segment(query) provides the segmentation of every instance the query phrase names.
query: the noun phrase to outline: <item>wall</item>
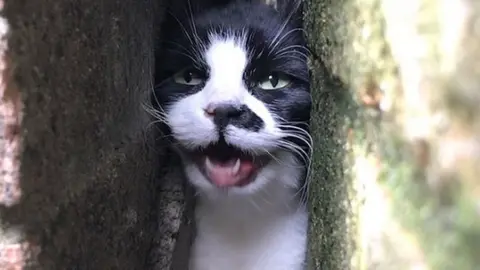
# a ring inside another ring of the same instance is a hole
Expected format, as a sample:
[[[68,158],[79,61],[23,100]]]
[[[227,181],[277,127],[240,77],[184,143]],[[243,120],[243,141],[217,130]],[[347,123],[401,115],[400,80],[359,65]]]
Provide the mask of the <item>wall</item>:
[[[116,0],[99,1],[95,0],[69,1],[44,0],[40,1],[7,0],[2,3],[2,16],[7,20],[9,30],[2,44],[3,54],[2,103],[0,109],[2,116],[2,177],[0,187],[2,234],[0,242],[0,269],[19,269],[25,261],[29,261],[44,269],[143,269],[151,240],[155,198],[154,170],[161,165],[161,150],[153,151],[152,142],[145,132],[149,122],[148,117],[140,106],[152,84],[153,54],[153,21],[162,17],[160,4],[153,5],[152,1]]]
[[[348,156],[345,150],[347,135],[347,131],[355,117],[355,103],[351,100],[348,82],[343,75],[348,74],[349,60],[349,52],[345,48],[348,43],[350,31],[346,22],[348,18],[348,0],[335,1],[319,0],[309,0],[305,15],[305,26],[311,51],[312,89],[313,104],[311,130],[314,143],[314,149],[309,190],[310,227],[309,238],[309,269],[318,269],[341,270],[350,268],[350,262],[353,250],[352,233],[353,228],[351,206],[353,196],[351,176],[348,170]]]
[[[480,160],[479,127],[479,63],[480,55],[478,23],[480,12],[478,1],[464,0],[409,0],[405,1],[385,0],[310,0],[306,16],[306,25],[313,54],[313,95],[316,105],[313,124],[316,144],[310,203],[312,212],[311,241],[312,266],[317,269],[346,269],[351,261],[353,269],[476,269],[480,263],[478,254],[480,239],[480,188],[478,177]],[[329,74],[335,74],[348,88],[348,93],[335,86],[327,86]]]

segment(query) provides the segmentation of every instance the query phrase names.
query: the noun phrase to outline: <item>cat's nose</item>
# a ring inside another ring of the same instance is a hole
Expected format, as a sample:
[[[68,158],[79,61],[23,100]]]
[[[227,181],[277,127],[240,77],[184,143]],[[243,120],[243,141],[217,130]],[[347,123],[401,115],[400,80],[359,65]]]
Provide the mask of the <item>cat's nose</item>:
[[[230,104],[218,104],[214,105],[210,105],[204,110],[207,116],[212,118],[214,123],[221,129],[225,128],[231,121],[236,120],[240,118],[245,114],[246,110],[245,106],[238,106]]]

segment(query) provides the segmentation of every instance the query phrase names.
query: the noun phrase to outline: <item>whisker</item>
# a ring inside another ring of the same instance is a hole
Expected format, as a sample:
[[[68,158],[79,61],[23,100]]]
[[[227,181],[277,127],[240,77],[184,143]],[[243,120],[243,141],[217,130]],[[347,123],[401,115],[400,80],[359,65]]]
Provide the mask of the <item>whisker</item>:
[[[293,55],[294,54],[288,54],[291,52],[286,52],[279,55],[276,55],[273,59],[277,60],[282,59],[292,59],[300,61],[306,61],[304,60],[308,58],[308,56],[304,55],[301,56],[305,57],[302,59],[301,57]]]
[[[187,38],[191,45],[199,44],[198,43],[198,39],[195,38],[197,37],[192,37],[189,33],[186,28],[180,20],[172,12],[168,11],[168,12],[177,22],[181,28],[183,33],[184,33],[186,38]],[[196,46],[192,46],[192,53],[194,58],[198,59],[198,60],[194,62],[201,61],[203,64],[203,57],[201,57],[201,52],[196,49]],[[194,30],[192,29],[191,29],[192,31]]]
[[[286,18],[285,20],[278,31],[276,35],[273,39],[271,43],[273,47],[272,52],[274,49],[278,44],[278,42],[277,41],[280,36],[282,32],[288,24],[292,17],[299,7],[301,1],[298,2],[296,7],[292,9],[292,10]],[[283,38],[279,39],[282,40]]]
[[[265,149],[261,150],[266,153],[274,160],[276,161],[276,163],[281,165],[284,166],[292,168],[301,168],[304,166],[293,166],[290,164],[285,163],[277,158],[277,157],[267,150]],[[290,149],[285,149],[288,150]]]
[[[286,46],[286,47],[279,50],[274,53],[279,54],[287,51],[293,49],[299,49],[307,51],[307,53],[310,53],[310,51],[307,47],[300,45],[289,45],[291,46]],[[294,50],[290,51],[291,52],[298,52],[300,51]]]
[[[313,151],[313,139],[307,130],[290,124],[285,124],[289,121],[280,121],[284,123],[282,123],[277,126],[282,129],[286,129],[283,134],[284,138],[288,138],[288,137],[296,139],[305,144],[307,148],[307,151],[298,145],[292,142],[283,140],[279,143],[279,147],[284,148],[295,153],[299,155],[299,156],[306,165],[306,169],[305,176],[303,184],[294,195],[295,196],[300,195],[299,200],[299,208],[307,202],[308,198],[309,187],[311,170],[312,157]],[[304,124],[308,127],[310,125]],[[280,117],[276,117],[280,119]]]
[[[190,0],[187,0],[188,8],[190,15],[189,14],[190,19],[189,19],[193,35],[199,47],[201,47],[203,51],[206,51],[206,47],[204,43],[202,41],[198,34],[197,29],[195,24],[194,19],[193,13]]]
[[[301,28],[296,28],[292,29],[287,32],[276,41],[275,42],[274,46],[271,49],[271,51],[275,51],[275,50],[287,36],[297,31],[305,31]],[[280,32],[283,31],[286,25],[285,25],[281,28]],[[291,16],[293,14],[292,12]]]
[[[195,55],[191,55],[190,53],[186,53],[178,50],[172,49],[168,49],[169,51],[177,53],[186,57],[190,59],[193,63],[197,65],[201,65],[202,64]]]

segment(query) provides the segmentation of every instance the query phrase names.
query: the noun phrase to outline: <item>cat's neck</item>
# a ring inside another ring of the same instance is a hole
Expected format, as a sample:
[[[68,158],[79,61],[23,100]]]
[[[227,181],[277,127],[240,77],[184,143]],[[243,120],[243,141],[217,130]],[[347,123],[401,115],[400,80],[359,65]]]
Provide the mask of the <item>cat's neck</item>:
[[[230,216],[241,219],[245,217],[260,216],[285,215],[298,209],[301,205],[299,197],[301,197],[298,190],[281,184],[282,181],[273,181],[253,194],[230,194],[227,192],[218,192],[215,194],[211,194],[200,193],[198,202],[200,207],[208,211],[207,215],[220,215],[224,217]]]
[[[272,179],[267,186],[255,193],[242,195],[222,194],[199,194],[199,199],[195,213],[197,226],[197,234],[191,264],[193,270],[203,269],[222,270],[226,269],[239,270],[262,270],[266,269],[295,270],[303,269],[306,241],[306,232],[308,217],[305,205],[299,198],[298,190],[283,184],[287,181],[295,182],[300,179],[286,179],[296,174],[283,174],[279,172],[276,179]]]

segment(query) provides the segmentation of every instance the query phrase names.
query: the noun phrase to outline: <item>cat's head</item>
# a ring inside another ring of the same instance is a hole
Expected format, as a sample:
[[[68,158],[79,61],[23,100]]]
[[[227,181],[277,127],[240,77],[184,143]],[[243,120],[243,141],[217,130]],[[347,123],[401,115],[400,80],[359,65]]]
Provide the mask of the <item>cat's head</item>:
[[[233,3],[221,8],[213,9],[194,16],[190,9],[185,20],[175,16],[177,28],[169,30],[175,33],[167,37],[158,73],[161,80],[156,86],[153,103],[161,113],[161,119],[173,141],[173,145],[183,159],[188,179],[201,191],[210,192],[227,189],[231,192],[251,194],[270,183],[294,187],[298,186],[309,156],[311,140],[308,134],[311,100],[309,89],[309,74],[307,64],[307,53],[302,29],[293,23],[294,10],[282,13],[269,6],[259,3]]]

